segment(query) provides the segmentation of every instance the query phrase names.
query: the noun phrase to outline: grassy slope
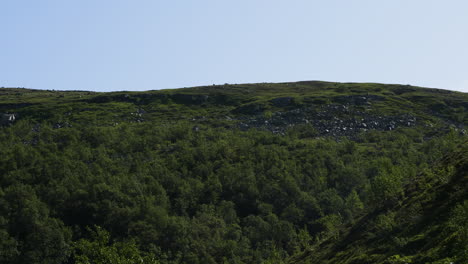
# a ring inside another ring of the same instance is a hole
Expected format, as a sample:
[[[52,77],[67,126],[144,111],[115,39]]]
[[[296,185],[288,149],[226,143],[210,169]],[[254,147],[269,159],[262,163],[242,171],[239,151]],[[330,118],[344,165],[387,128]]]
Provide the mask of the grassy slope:
[[[47,119],[58,122],[63,118],[71,122],[97,122],[103,125],[110,125],[114,122],[132,121],[130,114],[140,108],[148,112],[145,116],[146,120],[190,119],[196,116],[207,116],[215,119],[227,115],[258,114],[257,112],[275,111],[308,106],[318,106],[330,103],[339,103],[339,97],[344,95],[367,96],[382,96],[385,100],[373,102],[372,111],[377,114],[386,115],[393,115],[410,113],[429,122],[437,123],[442,117],[447,122],[451,122],[459,124],[467,124],[468,94],[436,89],[431,89],[402,85],[393,85],[366,83],[335,83],[312,81],[311,82],[247,84],[215,86],[208,86],[180,89],[140,92],[123,92],[101,93],[78,91],[44,91],[24,89],[6,88],[0,89],[0,112],[14,112],[23,117],[39,120]],[[292,104],[287,107],[277,107],[269,100],[286,96],[292,98]],[[241,111],[250,107],[259,111],[254,113]]]

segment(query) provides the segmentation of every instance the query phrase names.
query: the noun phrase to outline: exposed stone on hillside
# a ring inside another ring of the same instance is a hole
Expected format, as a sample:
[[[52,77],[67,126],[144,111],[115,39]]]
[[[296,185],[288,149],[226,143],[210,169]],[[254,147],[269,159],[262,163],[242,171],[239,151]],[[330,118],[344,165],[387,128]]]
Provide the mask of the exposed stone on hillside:
[[[290,110],[278,111],[267,115],[263,113],[265,107],[260,103],[253,103],[241,106],[234,110],[233,113],[248,114],[240,117],[238,127],[244,131],[251,128],[264,129],[276,134],[284,134],[291,127],[298,125],[308,125],[312,126],[318,136],[329,136],[338,137],[342,136],[355,137],[358,133],[370,130],[393,130],[399,127],[410,127],[416,125],[416,117],[410,114],[398,115],[381,115],[373,111],[373,102],[382,101],[387,100],[383,96],[366,94],[361,95],[346,95],[336,96],[331,98],[332,103],[316,104],[300,107]],[[279,97],[269,101],[274,107],[287,107],[292,106],[293,97]]]
[[[244,117],[240,118],[239,128],[243,130],[254,128],[265,129],[274,133],[280,134],[284,134],[288,128],[296,125],[305,124],[310,124],[316,130],[317,136],[330,136],[337,137],[341,136],[354,137],[360,132],[364,132],[370,130],[393,130],[399,127],[410,127],[415,126],[417,121],[415,117],[409,114],[394,116],[389,116],[379,115],[365,111],[358,110],[351,106],[339,104],[331,104],[313,108],[315,107],[299,108],[288,111],[281,111],[273,113],[270,118],[262,115],[257,115],[253,117]]]
[[[2,125],[2,126],[11,124],[15,121],[17,117],[16,114],[4,113],[0,113],[0,125]]]

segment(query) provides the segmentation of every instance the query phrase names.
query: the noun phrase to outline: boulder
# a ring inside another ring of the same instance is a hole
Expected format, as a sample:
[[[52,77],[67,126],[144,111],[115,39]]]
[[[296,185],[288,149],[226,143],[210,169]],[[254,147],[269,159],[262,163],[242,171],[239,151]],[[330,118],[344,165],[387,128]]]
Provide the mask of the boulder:
[[[0,125],[7,125],[13,123],[16,119],[17,118],[16,114],[15,114],[4,113],[0,114]]]

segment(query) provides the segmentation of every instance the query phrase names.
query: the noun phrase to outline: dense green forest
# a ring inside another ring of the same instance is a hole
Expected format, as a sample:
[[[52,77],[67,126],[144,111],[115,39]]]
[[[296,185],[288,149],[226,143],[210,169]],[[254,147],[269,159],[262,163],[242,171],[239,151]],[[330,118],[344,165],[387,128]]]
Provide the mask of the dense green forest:
[[[0,263],[316,263],[468,263],[468,139],[465,128],[468,124],[468,94],[402,85],[390,85],[367,83],[333,83],[312,81],[295,83],[226,85],[155,91],[102,93],[82,91],[53,91],[7,88],[0,90]]]

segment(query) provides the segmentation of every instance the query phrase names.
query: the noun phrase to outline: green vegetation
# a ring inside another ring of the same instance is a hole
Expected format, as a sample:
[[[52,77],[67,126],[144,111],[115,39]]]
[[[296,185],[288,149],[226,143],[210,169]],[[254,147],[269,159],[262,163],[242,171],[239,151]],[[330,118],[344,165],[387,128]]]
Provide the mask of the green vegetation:
[[[468,123],[468,94],[400,85],[312,82],[297,83],[225,85],[160,91],[100,93],[80,91],[43,91],[8,88],[0,89],[0,114],[15,114],[15,121],[2,118],[0,130],[0,263],[417,263],[466,263],[468,258],[468,203],[467,199],[468,143],[464,128]]]
[[[382,204],[358,218],[352,226],[342,226],[340,230],[341,234],[338,240],[327,239],[313,245],[303,252],[292,257],[289,263],[451,263],[466,263],[468,259],[468,196],[466,192],[468,185],[468,142],[464,142],[436,163],[430,170],[426,169],[416,178],[405,186],[405,191],[402,199],[392,204]]]

